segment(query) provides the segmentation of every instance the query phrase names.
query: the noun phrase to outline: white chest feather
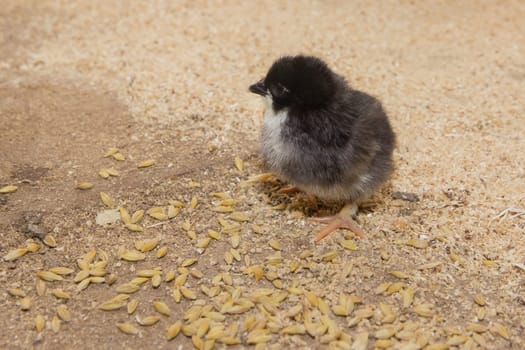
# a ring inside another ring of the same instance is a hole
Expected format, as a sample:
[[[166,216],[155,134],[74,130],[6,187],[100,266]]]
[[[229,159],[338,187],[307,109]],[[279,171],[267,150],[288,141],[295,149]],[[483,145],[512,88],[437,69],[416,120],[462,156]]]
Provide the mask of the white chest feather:
[[[283,110],[276,113],[272,107],[271,98],[266,97],[266,110],[264,115],[262,139],[262,150],[264,158],[272,170],[278,172],[279,164],[281,164],[285,158],[290,156],[293,152],[290,148],[291,146],[283,142],[281,135],[282,128],[287,118],[287,111]]]

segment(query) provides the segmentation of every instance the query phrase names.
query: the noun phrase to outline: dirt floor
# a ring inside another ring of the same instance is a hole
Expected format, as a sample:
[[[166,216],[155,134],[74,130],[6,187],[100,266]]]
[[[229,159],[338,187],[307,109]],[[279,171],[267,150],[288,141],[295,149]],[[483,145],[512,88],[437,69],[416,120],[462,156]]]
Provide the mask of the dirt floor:
[[[337,348],[348,349],[524,349],[525,343],[525,2],[521,1],[289,1],[79,1],[3,0],[0,12],[0,187],[17,186],[16,191],[0,195],[0,349],[141,349],[253,347],[275,349]],[[311,216],[324,215],[338,208],[323,204],[317,212],[310,207],[304,193],[290,197],[274,193],[280,182],[246,183],[251,177],[266,172],[258,154],[263,105],[246,87],[261,78],[276,57],[299,52],[321,56],[353,86],[381,98],[397,134],[396,169],[390,182],[357,217],[367,236],[361,241],[346,231],[338,231],[317,245],[310,242],[319,225],[307,220]],[[124,208],[130,213],[150,210],[137,223],[144,231],[134,232],[123,224],[130,219],[107,207]],[[110,148],[118,148],[125,161],[103,156]],[[100,177],[100,169],[113,168],[118,176]],[[91,190],[76,189],[81,181],[93,183]],[[104,204],[99,193],[106,192],[115,202]],[[138,169],[137,164],[154,159],[154,165]],[[140,242],[156,237],[158,245]],[[50,269],[63,275],[41,274]],[[147,252],[130,254],[136,247]],[[142,259],[132,263],[122,257]]]

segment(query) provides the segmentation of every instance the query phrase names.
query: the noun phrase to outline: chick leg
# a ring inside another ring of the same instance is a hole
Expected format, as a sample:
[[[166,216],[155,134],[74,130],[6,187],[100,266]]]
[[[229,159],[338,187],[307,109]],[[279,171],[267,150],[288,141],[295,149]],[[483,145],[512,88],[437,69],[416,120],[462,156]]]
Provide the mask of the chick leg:
[[[311,219],[314,221],[327,223],[329,224],[314,237],[314,242],[318,242],[327,236],[331,233],[339,228],[343,228],[348,229],[361,238],[364,238],[364,233],[355,222],[353,219],[357,212],[358,206],[355,204],[346,204],[337,215],[329,217],[317,218]]]

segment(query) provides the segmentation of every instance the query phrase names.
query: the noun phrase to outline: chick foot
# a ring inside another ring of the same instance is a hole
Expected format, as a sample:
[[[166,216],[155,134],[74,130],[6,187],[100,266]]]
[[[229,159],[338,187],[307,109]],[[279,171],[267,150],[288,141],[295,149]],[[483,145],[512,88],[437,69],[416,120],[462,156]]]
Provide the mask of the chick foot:
[[[314,238],[314,242],[318,243],[321,240],[337,229],[342,228],[347,229],[351,231],[359,237],[364,239],[364,233],[356,223],[353,219],[357,212],[358,206],[355,204],[346,204],[337,215],[328,217],[316,218],[310,219],[317,222],[326,223],[328,224],[324,229],[317,233],[317,234]]]

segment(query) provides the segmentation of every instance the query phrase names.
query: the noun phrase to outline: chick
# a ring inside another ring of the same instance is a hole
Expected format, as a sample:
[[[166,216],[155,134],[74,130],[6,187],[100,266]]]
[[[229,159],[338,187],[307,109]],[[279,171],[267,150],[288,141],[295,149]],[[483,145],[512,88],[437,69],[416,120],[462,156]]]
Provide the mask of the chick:
[[[337,216],[317,219],[322,222],[327,222],[328,226],[318,233],[313,240],[317,242],[338,228],[346,228],[363,238],[363,232],[354,221],[360,203],[368,198],[388,179],[393,167],[392,155],[395,144],[395,136],[385,112],[377,99],[363,92],[352,89],[341,75],[334,73],[320,58],[299,55],[282,57],[275,61],[264,78],[249,87],[250,91],[264,97],[266,106],[262,131],[262,156],[267,165],[277,176],[309,194],[324,200],[343,201],[347,203]]]

